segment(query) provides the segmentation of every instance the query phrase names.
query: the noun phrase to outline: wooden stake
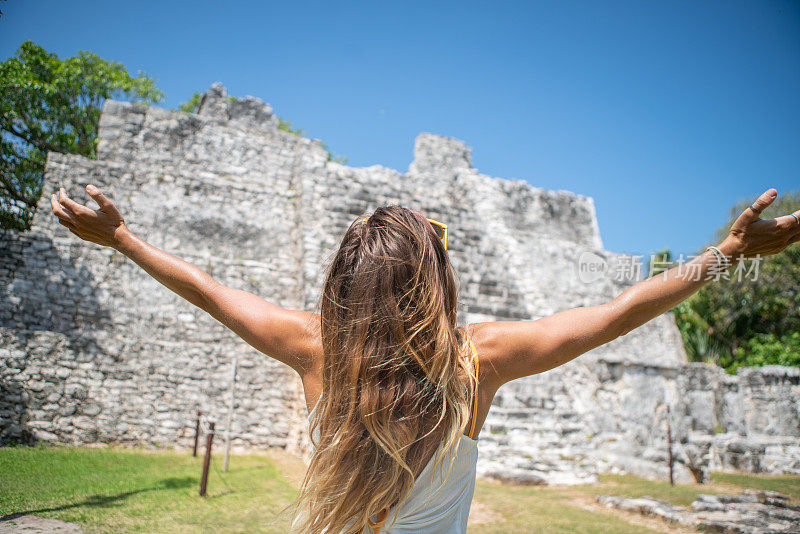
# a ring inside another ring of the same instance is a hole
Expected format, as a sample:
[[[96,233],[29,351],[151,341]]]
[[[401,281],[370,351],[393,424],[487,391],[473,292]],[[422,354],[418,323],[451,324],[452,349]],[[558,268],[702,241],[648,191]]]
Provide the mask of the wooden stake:
[[[193,457],[197,457],[197,452],[200,430],[200,423],[202,412],[198,410],[196,421],[194,441],[193,450]]]
[[[209,425],[209,433],[207,439],[206,448],[201,480],[200,492],[200,496],[205,496],[207,488],[208,476],[211,459],[211,454],[215,428],[215,423],[211,422]]]
[[[224,462],[224,471],[228,473],[231,441],[231,430],[235,401],[235,395],[236,379],[238,360],[234,358],[233,362],[230,386],[230,401],[226,429],[226,442],[225,444],[226,448]]]

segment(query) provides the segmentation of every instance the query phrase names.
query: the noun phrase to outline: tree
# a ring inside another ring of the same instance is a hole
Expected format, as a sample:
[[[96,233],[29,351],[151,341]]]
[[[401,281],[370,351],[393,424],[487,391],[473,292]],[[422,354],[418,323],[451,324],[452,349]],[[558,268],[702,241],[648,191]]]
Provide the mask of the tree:
[[[200,103],[203,96],[203,93],[195,92],[190,99],[186,102],[180,103],[178,109],[176,110],[188,113],[194,113],[198,112]]]
[[[63,60],[30,41],[26,41],[18,49],[16,55],[0,64],[0,228],[22,231],[29,229],[43,186],[43,174],[47,152],[75,153],[90,158],[96,158],[97,129],[103,100],[110,98],[128,99],[134,102],[157,103],[165,96],[156,88],[155,81],[141,71],[133,78],[122,64],[105,60],[90,52],[82,51],[73,57]]]
[[[754,270],[740,280],[736,276],[711,282],[673,309],[677,325],[681,331],[688,356],[694,361],[707,361],[717,363],[730,372],[743,365],[800,364],[798,334],[800,327],[800,247],[792,245],[780,253],[755,261],[745,260],[745,264]],[[800,190],[781,194],[761,215],[762,220],[790,213],[800,208]],[[731,208],[729,222],[717,231],[715,244],[724,239],[735,219],[751,203],[743,202]]]

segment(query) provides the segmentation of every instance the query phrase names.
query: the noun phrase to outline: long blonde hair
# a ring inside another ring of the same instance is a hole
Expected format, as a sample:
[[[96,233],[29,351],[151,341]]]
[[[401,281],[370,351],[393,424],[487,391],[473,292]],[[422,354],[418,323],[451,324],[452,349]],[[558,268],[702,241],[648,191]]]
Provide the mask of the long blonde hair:
[[[444,246],[421,215],[397,204],[378,208],[365,222],[361,217],[351,224],[327,270],[320,301],[324,359],[322,375],[323,391],[310,425],[313,433],[319,431],[319,442],[314,441],[315,451],[295,502],[295,531],[304,534],[338,533],[359,534],[372,515],[403,502],[413,489],[415,473],[421,471],[431,439],[443,444],[434,461],[434,474],[448,457],[447,475],[453,466],[454,450],[469,421],[470,407],[477,383],[468,339],[456,327],[458,280]]]

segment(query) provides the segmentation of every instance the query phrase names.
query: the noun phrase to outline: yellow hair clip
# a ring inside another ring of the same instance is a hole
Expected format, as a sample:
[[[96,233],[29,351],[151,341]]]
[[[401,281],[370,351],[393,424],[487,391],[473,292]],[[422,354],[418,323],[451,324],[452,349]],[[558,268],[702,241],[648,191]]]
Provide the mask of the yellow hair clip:
[[[438,237],[443,240],[443,244],[446,251],[447,249],[447,244],[448,226],[438,221],[429,218],[425,218],[434,228]],[[361,219],[365,224],[369,217],[368,217]]]

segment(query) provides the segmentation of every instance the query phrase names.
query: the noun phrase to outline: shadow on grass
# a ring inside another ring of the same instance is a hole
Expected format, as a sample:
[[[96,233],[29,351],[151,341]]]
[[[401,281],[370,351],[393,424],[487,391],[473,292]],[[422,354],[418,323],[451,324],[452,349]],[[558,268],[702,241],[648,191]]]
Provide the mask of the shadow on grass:
[[[161,480],[157,485],[153,487],[119,493],[114,495],[92,495],[79,502],[47,508],[42,508],[17,512],[0,517],[0,522],[12,520],[25,515],[34,515],[38,513],[60,511],[68,509],[86,506],[89,507],[102,507],[114,505],[133,495],[153,491],[169,489],[179,489],[188,487],[198,484],[197,477],[183,477],[181,478],[169,478]]]
[[[228,490],[223,491],[214,495],[208,495],[204,497],[204,499],[209,501],[217,499],[235,493],[233,490],[228,489]]]

